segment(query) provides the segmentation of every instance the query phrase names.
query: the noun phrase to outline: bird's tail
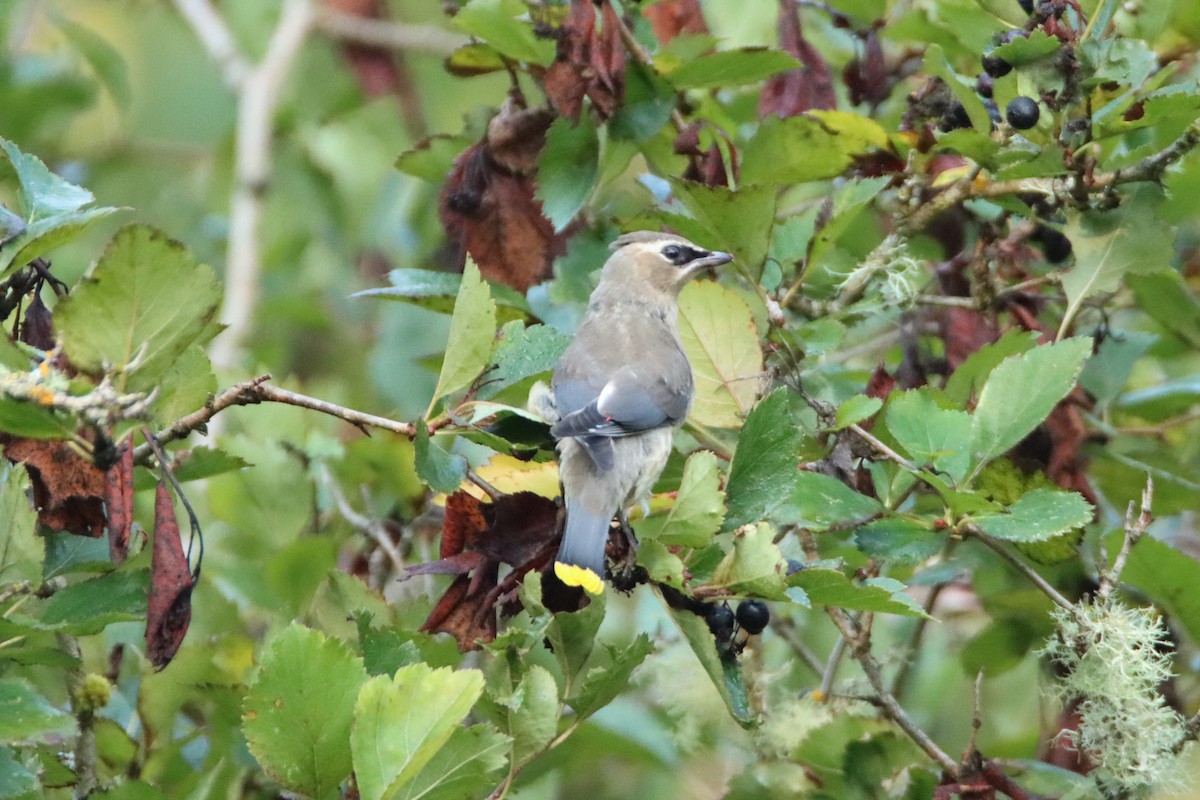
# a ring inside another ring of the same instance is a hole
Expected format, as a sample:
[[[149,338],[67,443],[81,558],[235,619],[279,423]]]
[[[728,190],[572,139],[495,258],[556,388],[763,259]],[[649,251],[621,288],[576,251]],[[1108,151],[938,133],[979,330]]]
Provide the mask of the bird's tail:
[[[565,529],[555,565],[555,574],[564,583],[571,586],[579,586],[592,594],[601,594],[603,590],[603,578],[605,567],[605,550],[611,519],[588,511],[579,504],[568,499]]]

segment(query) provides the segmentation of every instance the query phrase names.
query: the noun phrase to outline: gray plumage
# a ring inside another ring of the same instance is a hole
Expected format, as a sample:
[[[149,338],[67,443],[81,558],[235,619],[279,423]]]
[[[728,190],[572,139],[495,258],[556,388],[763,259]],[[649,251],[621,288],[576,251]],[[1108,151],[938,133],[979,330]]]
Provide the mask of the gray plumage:
[[[729,254],[707,251],[679,236],[643,231],[618,237],[576,335],[554,371],[550,397],[533,400],[553,422],[551,433],[558,440],[560,475],[566,507],[566,525],[555,572],[566,582],[596,593],[602,589],[605,544],[612,518],[648,495],[670,455],[674,430],[685,420],[694,396],[693,374],[678,337],[676,301],[681,288],[701,270],[731,261]]]

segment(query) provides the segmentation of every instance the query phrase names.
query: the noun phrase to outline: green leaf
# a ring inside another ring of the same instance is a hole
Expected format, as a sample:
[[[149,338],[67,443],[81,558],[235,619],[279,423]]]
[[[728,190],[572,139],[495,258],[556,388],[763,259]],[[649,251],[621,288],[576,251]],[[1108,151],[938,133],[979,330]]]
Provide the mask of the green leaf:
[[[401,268],[388,272],[388,279],[392,286],[365,290],[355,293],[351,297],[379,297],[407,302],[441,313],[451,313],[455,306],[455,301],[464,277],[458,274],[428,270],[407,268]]]
[[[890,517],[872,522],[855,530],[854,539],[856,546],[864,553],[873,558],[900,564],[914,564],[922,562],[939,553],[948,541],[948,537],[931,529],[928,524],[897,517]]]
[[[80,634],[95,634],[111,623],[143,619],[146,612],[146,594],[149,576],[147,570],[117,570],[97,578],[73,584],[57,592],[45,601],[41,609],[38,628]]]
[[[646,569],[649,579],[656,583],[664,584],[677,588],[682,588],[685,580],[685,566],[681,557],[668,549],[659,539],[648,539],[640,543],[636,554],[638,563]]]
[[[430,412],[437,399],[466,388],[473,382],[487,364],[496,332],[496,304],[472,259],[468,258],[455,302],[448,341],[441,371],[430,407]]]
[[[155,388],[189,346],[206,342],[218,331],[214,321],[222,292],[211,269],[196,262],[183,245],[148,226],[130,225],[118,231],[90,273],[55,311],[55,324],[74,365],[99,372],[112,367],[123,373],[117,387],[129,391],[149,391]]]
[[[29,769],[18,757],[16,752],[12,748],[0,746],[0,798],[14,798],[26,795],[32,796],[39,787],[37,774]]]
[[[106,88],[117,106],[125,111],[130,107],[131,97],[127,65],[120,52],[110,43],[90,28],[58,16],[54,21],[58,27],[66,36],[74,47],[87,61],[89,65]]]
[[[1093,346],[1093,340],[1088,337],[1073,337],[1054,344],[1039,346],[1023,354],[1006,358],[991,373],[981,392],[973,417],[972,448],[977,465],[1002,454],[1017,444],[1040,424],[1071,390]]]
[[[607,665],[589,669],[578,692],[567,700],[579,719],[585,719],[610,703],[627,687],[631,674],[654,649],[654,644],[645,633],[638,635],[627,648],[619,648],[609,645],[603,645],[610,659]]]
[[[787,500],[796,484],[798,453],[804,436],[791,415],[788,390],[780,388],[761,400],[749,414],[741,431],[726,485],[727,513],[722,530],[728,531],[766,517]]]
[[[456,158],[472,143],[468,137],[447,135],[443,134],[427,137],[399,156],[393,166],[401,172],[434,183],[442,182],[450,171]],[[458,276],[448,276],[455,278],[454,287],[448,294],[453,296],[457,288]],[[424,270],[396,270],[403,272],[413,271],[421,273],[428,272]],[[428,273],[434,275],[448,275],[445,273]],[[486,46],[475,46],[490,50]]]
[[[54,249],[75,239],[99,221],[122,209],[102,207],[62,213],[34,220],[17,236],[0,248],[0,278],[5,278],[36,257],[44,256]]]
[[[423,423],[417,422],[414,440],[415,461],[418,477],[431,488],[438,492],[449,493],[455,492],[466,476],[468,466],[466,458],[461,455],[450,453],[430,440],[428,430]]]
[[[1200,584],[1200,564],[1194,558],[1151,536],[1143,536],[1131,550],[1121,577],[1122,582],[1137,588],[1168,612],[1171,618],[1185,629],[1194,643],[1200,643],[1200,593],[1195,590]],[[1123,531],[1118,531],[1108,537],[1107,550],[1111,560],[1121,551]]]
[[[1002,59],[1014,67],[1019,67],[1040,60],[1058,52],[1061,47],[1061,41],[1056,37],[1052,37],[1040,29],[1035,29],[1026,36],[1015,37],[1010,41],[998,46],[991,51],[991,55]]]
[[[554,614],[546,629],[545,637],[550,642],[554,655],[560,666],[564,680],[569,688],[572,685],[592,653],[596,642],[596,635],[604,618],[605,600],[603,595],[592,599],[587,607],[577,611]]]
[[[484,796],[498,783],[495,773],[506,766],[510,740],[490,725],[479,724],[466,728],[456,728],[451,736],[430,760],[395,796],[399,800],[462,800]]]
[[[1092,520],[1093,507],[1079,493],[1043,488],[1038,488],[1026,493],[1007,509],[1007,513],[984,515],[976,518],[977,525],[988,534],[996,538],[1010,541],[1025,542],[1043,541],[1080,527]]]
[[[363,684],[354,708],[354,726],[349,735],[354,770],[363,800],[377,800],[392,796],[422,770],[447,742],[482,694],[484,683],[483,674],[477,670],[433,669],[422,662],[401,667],[392,678],[377,676]]]
[[[504,703],[508,710],[508,733],[512,739],[512,762],[517,765],[523,764],[532,756],[537,754],[556,734],[559,712],[557,684],[550,672],[540,665],[532,664],[512,694]]]
[[[1155,204],[1143,197],[1140,202],[1131,202],[1114,211],[1072,214],[1063,232],[1071,241],[1075,258],[1075,265],[1060,278],[1068,303],[1060,330],[1066,330],[1084,301],[1096,295],[1115,291],[1126,273],[1145,273],[1168,268],[1173,257],[1174,232],[1165,220],[1155,214]]]
[[[854,158],[889,146],[888,134],[880,125],[867,117],[843,111],[809,111],[803,115],[781,119],[772,115],[763,120],[745,149],[741,179],[747,183],[778,184],[800,183],[838,177],[853,163]]]
[[[689,235],[701,246],[728,252],[735,256],[736,262],[733,268],[740,267],[757,276],[768,251],[770,235],[774,221],[777,199],[775,187],[742,185],[736,192],[724,187],[715,187],[678,179],[671,179],[672,192],[683,204],[691,215],[698,230],[691,231],[680,228],[683,235]]]
[[[637,62],[628,62],[626,66],[626,81],[624,102],[616,109],[607,126],[610,136],[620,141],[644,142],[654,137],[668,121],[675,106],[675,89],[658,72]]]
[[[689,284],[680,295],[678,309],[680,339],[693,371],[695,382],[695,399],[689,417],[695,423],[708,427],[738,428],[753,405],[763,367],[763,360],[753,317],[747,304],[733,291],[715,282],[706,281]]]
[[[656,540],[667,546],[684,546],[696,548],[707,546],[720,528],[724,513],[724,495],[720,490],[720,474],[715,454],[709,451],[700,451],[691,455],[685,463],[683,474],[675,500],[669,512],[640,520],[636,528],[639,537]]]
[[[14,399],[9,397],[0,397],[0,431],[15,436],[34,439],[54,439],[69,438],[78,428],[78,422],[67,414],[37,405],[31,401]]]
[[[802,66],[793,57],[780,51],[763,48],[744,48],[705,55],[683,63],[665,75],[679,89],[706,88],[720,88],[755,83],[780,72]]]
[[[36,515],[26,493],[30,490],[30,480],[26,470],[16,465],[6,465],[0,469],[0,530],[4,530],[4,536],[0,538],[0,586],[25,581],[40,581],[43,556],[42,542],[35,534]]]
[[[522,0],[473,0],[458,9],[453,22],[459,29],[480,39],[510,58],[536,65],[549,66],[555,56],[555,45],[551,39],[540,39],[535,36],[532,25],[517,18],[529,12]]]
[[[557,117],[546,133],[546,142],[538,158],[536,197],[542,202],[543,212],[554,226],[556,232],[562,231],[575,217],[594,188],[599,166],[599,142],[595,126],[587,114],[583,114],[575,125],[564,117]]]
[[[492,366],[486,373],[486,383],[480,387],[479,395],[485,399],[494,396],[505,389],[529,377],[551,371],[570,342],[570,338],[546,325],[537,324],[527,326],[518,319],[507,323],[501,328],[499,341],[491,358]]]
[[[744,595],[774,599],[785,599],[787,563],[774,539],[775,531],[768,523],[760,523],[753,527],[747,526],[735,532],[733,538],[733,547],[715,571],[710,582],[713,586],[725,588],[735,595]]]
[[[1038,333],[1034,332],[1013,330],[1004,334],[1000,339],[973,352],[963,361],[947,381],[944,391],[947,397],[959,407],[965,408],[973,397],[979,393],[991,372],[999,363],[1010,356],[1026,352],[1038,344]]]
[[[811,603],[848,609],[920,617],[927,616],[911,597],[904,593],[905,586],[900,582],[887,578],[869,579],[861,583],[852,582],[841,570],[818,567],[810,567],[796,572],[788,578],[789,586],[801,588]]]
[[[982,135],[989,135],[991,128],[990,118],[984,105],[974,88],[974,81],[968,81],[953,70],[940,44],[930,44],[926,50],[923,71],[929,75],[941,78],[954,96],[963,106],[972,124],[972,128]]]
[[[1157,323],[1195,348],[1200,348],[1200,303],[1179,274],[1173,271],[1162,271],[1154,273],[1132,276],[1127,281],[1134,293],[1138,306]]]
[[[16,174],[21,188],[23,208],[29,222],[77,211],[94,201],[94,196],[90,191],[69,182],[50,171],[42,161],[35,156],[24,153],[13,143],[0,137],[0,144]]]
[[[883,403],[880,398],[860,394],[850,397],[837,408],[835,424],[831,429],[839,430],[858,423],[871,417],[882,407]]]
[[[809,471],[799,471],[792,478],[793,484],[790,495],[784,504],[775,509],[771,516],[777,522],[784,525],[799,525],[816,530],[821,530],[877,515],[882,509],[877,500],[857,492],[831,476]]]
[[[966,412],[940,408],[929,391],[911,390],[890,396],[886,418],[888,430],[911,459],[919,466],[931,465],[934,469],[946,472],[955,483],[962,480],[970,466],[970,450],[972,419]]]
[[[403,636],[394,629],[371,627],[372,613],[365,611],[361,611],[354,615],[365,669],[369,675],[393,675],[400,667],[421,661],[420,650],[412,640]]]
[[[13,743],[44,741],[50,737],[75,735],[76,724],[73,716],[55,707],[30,684],[22,678],[7,677],[0,679],[0,742]]]
[[[259,673],[247,692],[244,704],[243,729],[250,751],[265,770],[288,789],[320,798],[340,798],[340,785],[351,772],[351,727],[355,717],[355,699],[367,678],[361,659],[354,655],[343,642],[294,623],[268,642],[261,657]]]
[[[505,59],[496,49],[488,45],[480,43],[471,43],[458,48],[445,59],[445,68],[449,73],[458,77],[471,77],[500,71],[505,68]]]
[[[1121,412],[1138,416],[1151,421],[1159,421],[1187,411],[1200,401],[1200,375],[1190,375],[1135,391],[1127,392],[1119,398],[1115,405]]]
[[[204,407],[209,398],[216,393],[216,382],[211,363],[203,347],[198,344],[191,344],[167,367],[158,385],[158,393],[153,408],[155,418],[165,427],[179,418]]]
[[[732,654],[724,658],[717,651],[714,637],[703,618],[689,611],[677,609],[667,606],[668,611],[688,641],[705,671],[709,676],[733,718],[746,729],[757,725],[757,719],[750,707],[749,695],[739,661]]]

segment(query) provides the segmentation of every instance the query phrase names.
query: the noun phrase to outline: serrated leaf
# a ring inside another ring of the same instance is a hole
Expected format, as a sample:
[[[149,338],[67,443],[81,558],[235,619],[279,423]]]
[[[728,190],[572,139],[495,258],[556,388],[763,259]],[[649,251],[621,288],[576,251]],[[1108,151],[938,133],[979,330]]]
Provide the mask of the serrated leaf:
[[[186,414],[204,407],[209,397],[216,393],[216,382],[211,363],[204,349],[199,344],[192,344],[182,351],[168,366],[158,384],[158,392],[152,409],[156,420],[165,427]]]
[[[746,729],[756,725],[756,719],[750,707],[749,695],[738,659],[733,657],[722,658],[717,651],[714,637],[703,618],[686,610],[680,610],[667,606],[668,611],[677,624],[735,720]]]
[[[546,142],[538,158],[536,197],[541,201],[543,212],[554,226],[556,232],[562,231],[575,217],[594,188],[599,166],[599,142],[596,129],[589,116],[584,114],[575,125],[565,117],[557,117],[546,133]]]
[[[0,585],[11,585],[23,581],[38,581],[41,577],[43,554],[42,542],[35,534],[36,515],[26,493],[30,488],[30,481],[27,471],[14,464],[0,469],[0,527],[5,533],[0,539]]]
[[[858,583],[853,582],[840,570],[817,567],[811,567],[797,572],[788,577],[788,585],[801,588],[812,603],[849,609],[920,617],[926,616],[922,609],[904,591],[903,583],[887,578],[877,578]]]
[[[758,82],[777,73],[802,66],[793,57],[781,51],[764,48],[743,48],[704,55],[686,62],[667,73],[666,77],[679,89],[728,87]]]
[[[57,592],[42,604],[38,621],[33,625],[41,629],[81,634],[95,634],[111,623],[144,619],[146,612],[146,595],[149,579],[148,570],[117,570],[93,579],[72,584]]]
[[[1084,301],[1096,295],[1115,291],[1127,273],[1145,273],[1168,268],[1173,257],[1174,233],[1166,221],[1154,213],[1154,204],[1142,197],[1143,202],[1132,202],[1114,211],[1102,212],[1085,212],[1071,216],[1063,232],[1071,241],[1076,263],[1060,279],[1068,301],[1061,329],[1065,331]]]
[[[515,765],[523,764],[532,756],[536,754],[555,736],[559,713],[557,684],[549,671],[537,664],[532,664],[506,704],[508,709],[508,733],[512,739],[512,760]]]
[[[505,766],[510,740],[490,725],[479,724],[466,728],[457,728],[434,756],[395,796],[399,800],[464,800],[484,796],[498,783],[494,774]]]
[[[910,458],[920,466],[929,466],[947,473],[954,482],[960,482],[971,465],[972,418],[966,412],[941,408],[927,391],[913,390],[891,395],[886,416],[888,430]]]
[[[1121,577],[1122,581],[1140,590],[1169,613],[1172,619],[1186,629],[1193,642],[1200,642],[1200,593],[1195,590],[1200,584],[1200,562],[1170,545],[1151,536],[1143,536],[1131,550]],[[1121,551],[1123,532],[1118,531],[1108,537],[1107,548],[1110,559]]]
[[[796,484],[798,453],[804,436],[792,417],[787,389],[780,388],[761,400],[749,414],[742,428],[730,469],[726,487],[727,512],[723,528],[727,531],[767,517],[790,496]]]
[[[1023,354],[1006,358],[991,373],[981,392],[973,417],[972,448],[976,464],[980,465],[1013,447],[1038,426],[1073,387],[1086,359],[1092,351],[1093,341],[1090,337],[1073,337],[1054,344],[1039,346]]]
[[[889,146],[887,132],[870,118],[844,111],[809,111],[803,115],[781,119],[772,115],[764,119],[746,147],[741,178],[748,183],[787,184],[829,179],[841,175],[853,162],[854,158]]]
[[[294,623],[267,644],[261,657],[259,673],[248,690],[244,704],[243,729],[250,751],[265,770],[288,789],[320,798],[340,798],[340,784],[349,776],[352,767],[350,739],[356,699],[367,678],[362,662],[343,642]]]
[[[668,585],[677,588],[682,588],[685,578],[685,566],[683,561],[677,553],[671,552],[659,539],[648,539],[640,543],[636,554],[637,558],[637,563],[645,568],[650,580],[656,583]]]
[[[447,667],[434,669],[421,662],[400,668],[393,678],[378,675],[363,684],[354,708],[354,726],[349,736],[355,774],[363,800],[378,800],[392,796],[421,771],[447,742],[482,694],[484,683],[483,675],[477,670],[453,670]]]
[[[502,327],[499,341],[491,358],[492,368],[487,371],[487,382],[480,389],[479,395],[486,399],[529,377],[551,371],[570,342],[570,338],[546,325],[537,324],[527,326],[519,320],[513,320]]]
[[[1013,330],[1008,332],[995,342],[980,348],[969,355],[959,366],[947,381],[944,391],[947,397],[960,407],[965,408],[974,395],[980,391],[994,368],[1002,361],[1010,356],[1026,352],[1038,344],[1038,334],[1034,332]]]
[[[473,0],[458,9],[453,22],[459,29],[480,39],[510,58],[541,66],[549,66],[555,56],[555,43],[549,39],[540,39],[535,36],[532,25],[517,18],[529,12],[527,6],[519,0]]]
[[[607,705],[627,687],[631,674],[656,647],[645,633],[638,635],[628,647],[620,648],[609,645],[604,645],[609,657],[609,664],[588,670],[577,693],[567,700],[579,719],[585,719]]]
[[[472,259],[468,258],[456,298],[444,360],[431,404],[430,412],[438,399],[466,388],[473,382],[487,364],[496,332],[496,304]]]
[[[710,427],[736,428],[740,426],[753,405],[763,367],[763,360],[753,317],[748,306],[734,291],[714,282],[701,282],[688,285],[680,295],[678,312],[680,339],[693,371],[696,395],[689,417],[698,424]]]
[[[1004,60],[1014,67],[1018,67],[1041,59],[1058,52],[1061,47],[1060,39],[1049,35],[1040,29],[1036,29],[1023,36],[1019,36],[994,48],[989,54]]]
[[[0,251],[0,278],[4,278],[36,257],[45,255],[54,249],[78,237],[95,223],[121,209],[110,207],[103,207],[63,213],[34,220],[22,232],[6,243]]]
[[[792,490],[785,503],[777,507],[771,514],[772,519],[783,525],[799,525],[816,530],[820,530],[870,517],[879,513],[881,509],[879,502],[852,489],[838,479],[819,473],[800,470],[793,478]]]
[[[29,769],[26,763],[19,759],[15,750],[9,747],[0,746],[0,797],[7,798],[14,798],[24,796],[35,796],[34,792],[40,787],[37,774]]]
[[[726,588],[733,594],[778,599],[785,599],[787,563],[774,539],[774,529],[765,522],[755,526],[743,528],[734,533],[732,549],[714,572],[710,582],[714,586]]]
[[[76,721],[72,715],[55,707],[30,684],[22,678],[7,677],[0,679],[0,742],[13,743],[44,741],[47,737],[60,736],[71,736],[76,731]]]
[[[117,232],[91,272],[55,311],[55,325],[73,364],[96,372],[115,367],[121,373],[117,388],[127,391],[148,391],[154,388],[184,351],[194,344],[202,344],[218,332],[214,322],[222,291],[211,268],[198,263],[182,245],[149,226],[130,225]]]
[[[996,538],[1016,542],[1034,542],[1046,540],[1080,527],[1092,520],[1093,507],[1079,493],[1043,488],[1028,491],[1008,508],[1006,513],[980,516],[976,520],[977,525],[986,533]]]
[[[461,455],[450,453],[431,440],[428,430],[423,423],[417,422],[414,440],[415,462],[418,477],[431,488],[438,492],[447,493],[455,492],[466,476],[468,466],[466,458]]]
[[[427,137],[399,156],[393,166],[401,172],[434,183],[439,183],[445,179],[458,155],[472,143],[468,137],[447,135],[442,134]],[[473,45],[480,48],[491,49],[481,45]],[[455,281],[455,291],[458,285]]]
[[[675,500],[667,513],[642,519],[636,527],[639,537],[656,540],[667,546],[705,547],[720,528],[724,513],[724,494],[720,490],[720,473],[715,455],[709,451],[700,451],[690,456],[685,463],[683,474]]]
[[[592,599],[587,607],[577,611],[554,614],[546,628],[545,636],[550,642],[554,655],[560,666],[564,679],[569,687],[573,683],[588,660],[596,643],[596,635],[604,618],[605,596],[601,595]]]
[[[365,290],[355,293],[351,297],[379,297],[407,302],[441,313],[451,313],[455,306],[455,300],[462,282],[462,275],[451,273],[409,268],[401,268],[389,271],[388,276],[391,286]]]
[[[835,423],[832,429],[839,430],[872,417],[884,405],[880,398],[860,394],[852,396],[841,404],[836,411]]]
[[[948,537],[931,529],[929,525],[909,519],[891,517],[872,522],[855,530],[854,537],[855,544],[864,553],[873,558],[900,564],[914,564],[927,560],[941,551],[948,541]]]
[[[22,199],[26,217],[29,222],[77,211],[95,200],[91,192],[68,181],[51,172],[38,157],[22,152],[14,143],[0,137],[0,144],[16,174],[21,187]]]
[[[735,265],[723,269],[747,269],[754,278],[760,273],[767,252],[776,209],[777,193],[774,187],[743,185],[736,191],[723,187],[706,185],[679,179],[670,179],[673,194],[684,204],[692,219],[682,218],[672,220],[672,224],[678,223],[679,232],[692,238],[697,244],[711,249],[729,252],[735,256]]]

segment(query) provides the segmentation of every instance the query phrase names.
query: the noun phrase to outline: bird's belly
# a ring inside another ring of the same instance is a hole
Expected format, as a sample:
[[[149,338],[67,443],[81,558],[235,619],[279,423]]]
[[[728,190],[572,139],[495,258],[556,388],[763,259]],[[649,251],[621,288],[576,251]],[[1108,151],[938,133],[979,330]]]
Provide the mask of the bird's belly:
[[[611,516],[639,502],[648,496],[666,464],[672,448],[674,428],[664,427],[636,435],[612,439],[614,468],[607,471],[598,470],[581,445],[572,438],[565,438],[558,443],[560,455],[559,467],[565,495],[578,498],[589,506],[592,513]]]

